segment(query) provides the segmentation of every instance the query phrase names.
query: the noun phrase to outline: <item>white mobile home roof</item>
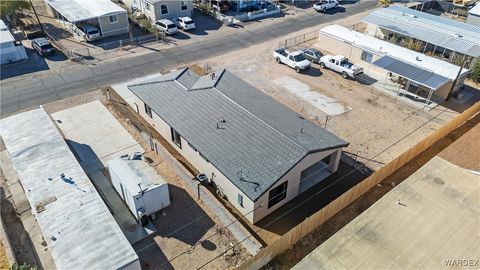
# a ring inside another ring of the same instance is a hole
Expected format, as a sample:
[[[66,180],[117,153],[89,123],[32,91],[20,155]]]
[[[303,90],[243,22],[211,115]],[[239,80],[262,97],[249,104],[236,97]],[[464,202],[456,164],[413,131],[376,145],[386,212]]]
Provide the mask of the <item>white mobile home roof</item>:
[[[103,201],[77,161],[59,132],[43,108],[40,108],[14,115],[1,120],[1,135],[36,219],[50,250],[53,259],[58,269],[117,269],[138,263],[138,257],[110,213]],[[36,205],[41,203],[45,204],[45,211],[38,211]],[[68,180],[63,180],[59,177],[63,173]]]
[[[453,81],[456,77],[459,70],[459,67],[442,60],[431,57],[393,44],[362,33],[357,32],[339,25],[331,25],[325,27],[320,30],[322,33],[355,46],[380,55],[387,55],[392,57],[422,68],[422,69],[429,70],[439,75],[447,78]],[[462,74],[469,72],[467,69],[463,69]]]
[[[124,13],[127,11],[109,0],[52,0],[47,3],[58,12],[64,16],[68,21],[73,22],[77,22],[96,18],[108,15],[111,15],[119,13]]]
[[[108,162],[108,167],[112,170],[123,180],[122,182],[125,186],[131,195],[135,195],[142,192],[140,191],[146,191],[151,190],[166,184],[166,181],[155,171],[156,170],[143,160],[127,160],[119,158]],[[139,184],[140,184],[141,188],[140,190]]]
[[[367,15],[362,21],[373,24],[385,29],[408,36],[445,48],[467,55],[474,57],[480,56],[480,27],[456,21],[407,8],[398,6],[391,6],[387,8],[380,8]]]
[[[15,40],[12,34],[11,34],[3,20],[0,20],[0,43],[12,42]]]
[[[478,2],[468,13],[473,15],[480,16],[480,5]]]

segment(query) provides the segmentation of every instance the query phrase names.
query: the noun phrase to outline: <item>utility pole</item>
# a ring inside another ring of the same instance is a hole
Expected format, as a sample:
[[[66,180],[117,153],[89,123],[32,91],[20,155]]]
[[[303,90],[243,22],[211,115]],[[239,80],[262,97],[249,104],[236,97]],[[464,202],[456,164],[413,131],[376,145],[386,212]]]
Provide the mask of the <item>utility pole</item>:
[[[37,20],[42,31],[46,34],[46,33],[45,29],[44,29],[42,24],[40,20],[33,4],[31,0],[29,0],[29,2],[31,6]]]

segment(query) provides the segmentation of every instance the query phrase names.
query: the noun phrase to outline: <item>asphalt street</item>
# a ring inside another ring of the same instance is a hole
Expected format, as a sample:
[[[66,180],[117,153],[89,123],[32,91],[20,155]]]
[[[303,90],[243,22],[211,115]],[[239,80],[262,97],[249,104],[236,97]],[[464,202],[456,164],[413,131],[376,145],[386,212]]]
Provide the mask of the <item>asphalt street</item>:
[[[38,78],[34,76],[28,76],[21,80],[2,80],[0,94],[0,115],[3,117],[19,110],[47,103],[59,99],[73,96],[115,83],[126,81],[136,77],[148,75],[167,69],[176,67],[243,48],[269,41],[306,28],[344,18],[374,8],[377,1],[362,1],[354,4],[346,5],[338,12],[331,14],[318,14],[305,12],[291,17],[278,20],[278,24],[269,24],[264,27],[258,27],[254,29],[238,29],[230,34],[223,36],[216,36],[201,42],[172,47],[164,50],[126,58],[121,58],[115,61],[100,62],[95,65],[81,65],[58,74],[52,71],[49,75]]]

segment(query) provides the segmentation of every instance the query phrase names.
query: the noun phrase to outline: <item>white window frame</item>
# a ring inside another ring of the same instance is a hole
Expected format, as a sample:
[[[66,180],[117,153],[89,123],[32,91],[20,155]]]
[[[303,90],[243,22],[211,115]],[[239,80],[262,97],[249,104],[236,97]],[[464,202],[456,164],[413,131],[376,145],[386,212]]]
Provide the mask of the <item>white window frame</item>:
[[[165,15],[169,13],[168,10],[168,6],[165,4],[161,4],[160,7],[160,11],[161,15]],[[166,11],[166,13],[163,13],[163,11],[162,7],[165,7]]]
[[[119,22],[117,14],[112,15],[108,16],[109,18],[109,20],[110,24],[114,24]],[[112,18],[115,18],[114,22],[113,20],[112,22]]]
[[[143,1],[144,5],[144,9],[150,11],[150,3],[146,2],[147,1]]]
[[[180,1],[180,5],[181,11],[185,11],[188,10],[188,2],[186,1]]]

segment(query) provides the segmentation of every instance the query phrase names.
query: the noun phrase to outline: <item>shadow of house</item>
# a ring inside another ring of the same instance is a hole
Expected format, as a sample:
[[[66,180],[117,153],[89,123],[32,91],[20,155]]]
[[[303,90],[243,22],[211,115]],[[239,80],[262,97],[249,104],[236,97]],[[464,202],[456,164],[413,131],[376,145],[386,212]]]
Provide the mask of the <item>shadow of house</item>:
[[[14,205],[10,201],[5,198],[5,194],[4,189],[0,187],[0,198],[1,202],[0,206],[1,208],[0,210],[2,221],[5,227],[6,232],[6,236],[10,241],[11,247],[14,253],[15,258],[18,264],[22,264],[25,263],[30,266],[36,268],[41,268],[41,263],[38,259],[38,256],[34,247],[33,246],[30,236],[26,231],[24,226],[18,215],[22,213],[16,213]]]
[[[174,268],[170,263],[168,259],[159,247],[153,238],[149,238],[136,244],[134,248],[139,258],[142,269],[147,270],[153,269],[157,270],[173,270]]]
[[[25,50],[29,59],[21,62],[19,62],[10,64],[6,64],[1,66],[0,78],[1,80],[13,77],[37,72],[47,70],[50,68],[44,58],[39,55],[35,50],[25,47]]]
[[[99,170],[103,170],[104,166],[101,161],[97,155],[89,145],[78,143],[74,141],[66,139],[65,140],[71,151],[84,170],[87,175]]]
[[[338,171],[328,177],[313,187],[309,189],[278,209],[263,219],[256,223],[257,226],[267,231],[272,232],[278,235],[283,235],[310,216],[324,207],[357,184],[367,178],[373,172],[367,168],[361,171],[357,168],[364,166],[361,162],[354,166],[349,165],[342,160],[339,166]]]
[[[154,223],[158,235],[162,237],[174,238],[187,244],[192,246],[196,244],[215,224],[206,213],[188,193],[183,189],[175,185],[169,184],[169,190],[171,205],[161,211],[163,215],[157,215],[158,217]]]

